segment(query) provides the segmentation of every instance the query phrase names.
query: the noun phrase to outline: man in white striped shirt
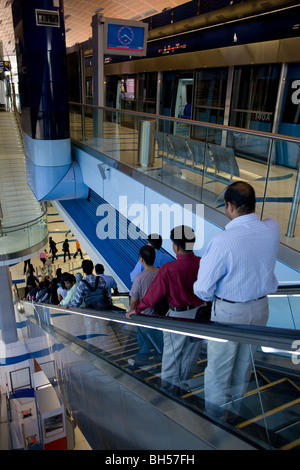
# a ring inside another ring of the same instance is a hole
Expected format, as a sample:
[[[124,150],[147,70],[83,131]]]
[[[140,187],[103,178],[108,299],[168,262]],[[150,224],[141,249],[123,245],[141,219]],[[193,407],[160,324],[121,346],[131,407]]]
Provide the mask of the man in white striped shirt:
[[[255,212],[255,192],[251,185],[241,181],[232,184],[227,189],[224,196],[225,212],[230,221],[221,232],[210,241],[201,260],[197,280],[194,284],[194,292],[197,296],[205,301],[213,301],[211,320],[215,322],[266,326],[268,319],[268,304],[267,295],[277,290],[278,284],[274,272],[275,265],[280,239],[280,226],[272,219],[259,220]],[[218,416],[223,416],[226,401],[240,397],[245,393],[251,372],[253,352],[249,345],[232,342],[223,343],[209,340],[207,348],[208,363],[205,372],[205,404],[207,412]]]

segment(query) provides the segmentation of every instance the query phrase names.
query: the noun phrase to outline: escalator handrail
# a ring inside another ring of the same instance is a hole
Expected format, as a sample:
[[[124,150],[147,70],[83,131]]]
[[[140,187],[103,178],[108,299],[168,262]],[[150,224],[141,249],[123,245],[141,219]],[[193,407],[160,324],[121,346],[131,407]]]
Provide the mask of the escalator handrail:
[[[60,306],[27,301],[21,301],[25,305],[32,305],[37,308],[40,307],[58,311],[62,313],[78,315],[132,325],[157,329],[205,339],[212,339],[230,341],[267,347],[281,350],[293,354],[298,351],[293,349],[293,344],[300,345],[300,330],[248,325],[208,323],[200,323],[189,320],[178,319],[169,317],[138,315],[134,315],[131,319],[127,319],[124,313],[112,310],[106,311],[96,311],[91,309],[81,308],[65,308]]]
[[[300,284],[297,284],[293,285],[283,285],[279,286],[277,292],[273,294],[272,295],[272,296],[283,295],[283,294],[290,295],[300,295]]]

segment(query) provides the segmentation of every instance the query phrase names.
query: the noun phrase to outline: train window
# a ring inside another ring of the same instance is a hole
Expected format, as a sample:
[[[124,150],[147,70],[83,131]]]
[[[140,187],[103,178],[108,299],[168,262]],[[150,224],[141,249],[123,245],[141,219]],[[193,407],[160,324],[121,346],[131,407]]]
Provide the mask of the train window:
[[[279,66],[275,65],[264,65],[262,66],[251,66],[239,67],[235,69],[233,87],[231,106],[230,125],[237,127],[241,127],[249,129],[271,132],[273,122],[279,79]]]
[[[217,69],[213,70],[198,71],[196,78],[195,105],[196,107],[209,108],[216,108],[224,109],[225,105],[227,78],[228,73],[227,69]]]
[[[266,132],[272,132],[273,122],[279,82],[279,65],[269,65],[237,67],[234,72],[231,105],[230,119],[229,124],[232,126]],[[269,152],[269,144],[268,140],[257,137],[248,142],[246,137],[241,135],[239,139],[233,142],[237,154],[247,155],[247,158],[254,158],[264,162],[267,161]]]
[[[156,105],[157,83],[157,73],[144,73],[139,75],[138,98],[138,111],[143,112],[155,114],[156,110]]]
[[[228,68],[223,68],[221,69],[209,69],[198,71],[197,70],[195,83],[194,112],[194,119],[204,122],[208,122],[222,125],[224,122],[224,116],[226,97],[226,92],[228,72]],[[193,137],[203,140],[207,137],[210,142],[220,144],[221,135],[219,131],[210,130],[208,136],[206,136],[206,131],[200,128],[193,130]]]

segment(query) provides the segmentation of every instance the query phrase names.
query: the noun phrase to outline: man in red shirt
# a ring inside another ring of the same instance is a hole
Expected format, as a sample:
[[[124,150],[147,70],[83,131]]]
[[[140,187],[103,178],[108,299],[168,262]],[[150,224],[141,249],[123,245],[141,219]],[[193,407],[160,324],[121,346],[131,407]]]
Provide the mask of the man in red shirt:
[[[125,313],[128,319],[134,314],[138,314],[147,308],[153,307],[161,298],[166,297],[170,307],[166,316],[194,320],[198,311],[201,306],[206,307],[206,303],[197,297],[193,291],[193,285],[197,277],[199,268],[200,258],[194,254],[193,249],[195,241],[195,233],[190,227],[184,226],[179,226],[172,229],[170,237],[173,243],[173,248],[177,259],[161,266],[154,281],[141,301],[137,303],[135,309]],[[162,375],[161,377],[163,389],[174,392],[176,385],[179,389],[184,388],[184,382],[191,378],[198,360],[201,346],[201,341],[191,337],[179,334],[164,332],[164,344],[162,360]]]

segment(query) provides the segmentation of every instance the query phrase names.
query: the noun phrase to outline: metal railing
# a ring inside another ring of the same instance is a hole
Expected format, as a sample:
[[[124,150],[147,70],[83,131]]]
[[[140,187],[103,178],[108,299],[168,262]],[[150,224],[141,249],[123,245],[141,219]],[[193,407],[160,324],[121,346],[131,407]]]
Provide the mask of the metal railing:
[[[126,381],[126,390],[129,386],[128,380],[121,378],[120,371],[136,380],[145,384],[154,391],[174,400],[203,417],[216,424],[232,434],[248,441],[256,448],[271,449],[289,449],[298,448],[299,436],[296,425],[294,433],[285,434],[286,428],[300,422],[299,369],[300,365],[300,330],[239,325],[203,324],[165,317],[153,317],[137,315],[128,320],[122,311],[96,311],[87,309],[65,308],[52,305],[24,302],[23,304],[25,316],[55,338],[55,342],[60,341],[74,343],[74,349],[79,356],[87,358],[86,354],[90,354],[90,361],[96,368],[102,365],[93,358],[94,356],[120,370],[115,373],[116,380]],[[227,413],[221,417],[205,409],[205,368],[207,364],[207,345],[211,342],[230,344],[240,344],[251,351],[252,372],[247,391],[242,397],[228,398],[220,408]],[[176,353],[176,338],[184,336],[193,344],[199,344],[199,356],[193,367],[191,376],[183,378],[179,365],[175,374],[176,378],[167,384],[164,380],[164,352],[160,355],[152,351],[153,360],[142,364],[137,363],[132,365],[129,360],[137,355],[142,341],[137,339],[141,331],[146,335],[159,332],[165,340],[165,335],[171,335],[174,349],[174,364],[178,364],[179,359]],[[102,417],[93,410],[94,419],[91,426],[95,433],[98,424],[103,432]],[[80,410],[84,420],[91,411],[85,408]],[[90,397],[80,397],[80,403],[90,403]],[[138,393],[139,387],[133,384],[133,393]],[[283,388],[278,384],[287,384],[288,392]],[[105,389],[96,392],[105,395]],[[287,414],[282,414],[281,410],[287,410]],[[117,297],[118,304],[123,300]],[[124,307],[128,298],[124,298]],[[84,376],[79,379],[84,383]],[[87,393],[83,387],[82,394]],[[60,361],[64,362],[60,353]],[[72,380],[67,372],[68,380]]]
[[[300,184],[300,138],[279,135],[189,120],[90,105],[70,102],[70,121],[71,137],[73,141],[97,151],[102,155],[109,158],[104,162],[112,165],[114,161],[132,168],[146,176],[178,191],[189,198],[201,202],[219,212],[224,213],[223,192],[229,183],[238,180],[248,181],[255,188],[257,201],[257,213],[262,218],[273,217],[280,224],[282,231],[281,243],[299,252],[300,229],[299,212]],[[283,211],[275,209],[278,205],[284,207]]]

